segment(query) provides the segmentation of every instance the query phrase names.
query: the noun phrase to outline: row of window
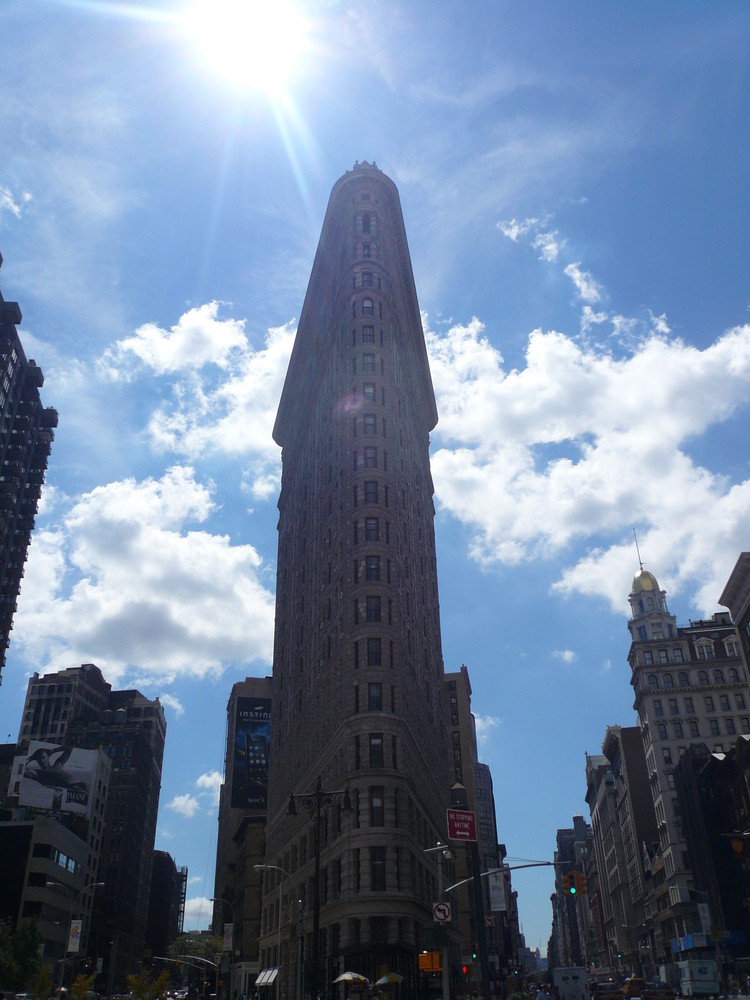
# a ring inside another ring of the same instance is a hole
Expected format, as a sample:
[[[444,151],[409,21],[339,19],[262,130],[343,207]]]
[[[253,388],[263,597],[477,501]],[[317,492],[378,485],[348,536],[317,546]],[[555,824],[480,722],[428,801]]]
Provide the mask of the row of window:
[[[718,699],[721,712],[731,711],[730,704],[730,698],[728,694],[721,694]],[[694,699],[690,697],[684,697],[684,714],[689,715],[695,714]],[[715,711],[715,700],[713,695],[706,695],[703,699],[705,711],[710,712]],[[746,709],[745,698],[743,692],[735,692],[735,705],[737,709]],[[680,715],[678,700],[671,697],[668,701],[670,715]],[[655,716],[660,716],[664,714],[663,707],[661,699],[655,699],[653,703]]]
[[[365,287],[382,289],[382,280],[380,274],[375,274],[371,271],[365,271],[352,275],[352,285],[353,289],[360,287]]]
[[[661,623],[651,626],[651,636],[649,637],[646,626],[638,626],[638,636],[640,640],[673,638],[673,629],[671,625],[666,626],[666,637]],[[694,644],[696,658],[700,660],[709,660],[717,658],[713,640],[699,638]],[[684,662],[683,651],[679,646],[669,650],[662,648],[658,650],[658,658],[660,663],[673,662],[680,663]],[[739,657],[740,653],[739,643],[734,639],[725,639],[723,643],[725,655],[732,657]],[[648,664],[654,662],[652,650],[644,650],[644,662]]]
[[[375,312],[374,303],[372,298],[366,297],[361,301],[361,314],[364,316],[374,316]],[[352,301],[352,318],[357,319],[357,303],[356,299]],[[379,319],[383,319],[383,313],[382,302],[378,302],[378,307],[377,314]]]
[[[382,682],[369,682],[366,687],[367,698],[365,711],[382,711],[384,703],[383,694],[383,686]],[[360,712],[360,685],[354,685],[355,714]],[[390,712],[395,713],[395,690],[392,684],[390,687],[390,701],[391,703]]]
[[[708,672],[703,670],[698,672],[698,686],[711,684],[725,684],[725,679],[723,671],[716,668],[712,673],[710,682]],[[682,670],[677,676],[678,687],[687,687],[691,686],[690,675]],[[670,673],[664,673],[661,678],[664,688],[671,688],[675,686],[674,676]],[[660,679],[657,674],[648,674],[647,683],[650,689],[660,688]],[[740,679],[738,669],[731,667],[727,674],[729,683],[738,683]]]
[[[364,482],[362,490],[363,500],[365,504],[377,504],[380,500],[380,484],[376,481],[369,480]],[[352,488],[352,503],[353,507],[357,507],[359,502],[360,490],[360,485],[355,483]],[[385,507],[389,507],[390,490],[388,484],[383,484],[383,499]]]
[[[358,430],[361,426],[362,435],[373,435],[377,434],[377,416],[374,414],[366,414],[352,419],[352,438],[358,437]],[[388,438],[387,427],[387,421],[385,417],[382,418],[382,437]]]
[[[672,723],[673,734],[671,738],[682,739],[686,734],[693,738],[701,738],[700,727],[698,721],[690,720],[687,724],[689,733],[685,734],[683,723],[677,720]],[[737,735],[736,725],[733,718],[723,718],[724,730],[727,735],[732,736]],[[719,719],[708,719],[709,735],[714,736],[721,735]],[[659,738],[664,740],[669,739],[667,723],[659,722],[657,728]],[[740,721],[743,733],[750,733],[750,717],[741,717]]]
[[[364,344],[376,344],[375,325],[367,323],[361,326],[361,342]],[[384,346],[385,337],[383,329],[379,327],[379,342],[380,346]],[[356,348],[357,342],[357,331],[354,327],[352,330],[352,346]],[[374,363],[374,354],[372,356]]]
[[[382,601],[380,595],[366,595],[365,602],[363,621],[370,623],[382,621]],[[361,604],[359,598],[355,598],[353,602],[353,622],[357,626],[360,622],[360,610]],[[392,625],[392,599],[387,599],[387,624]]]
[[[363,534],[364,536],[363,540],[367,542],[375,542],[380,541],[380,519],[377,517],[365,517],[363,522],[364,530]],[[360,521],[354,521],[352,526],[353,528],[353,544],[359,544],[361,531],[360,530]],[[385,529],[384,534],[384,539],[386,544],[390,544],[390,522],[385,519],[384,524]]]
[[[368,760],[370,768],[380,768],[385,767],[383,739],[383,733],[373,733],[368,735]],[[362,742],[360,736],[355,736],[355,770],[360,770],[362,766]],[[397,770],[397,759],[395,737],[392,743],[392,769]],[[355,826],[359,828],[360,824],[357,804],[355,819]],[[382,817],[379,822],[374,822],[371,814],[370,825],[383,825]],[[382,797],[381,799],[381,810],[382,808]]]
[[[367,555],[364,559],[364,579],[369,582],[376,582],[381,580],[381,560],[380,556],[374,555]],[[358,584],[360,580],[360,560],[354,560],[353,577],[353,583]],[[386,582],[391,584],[391,559],[386,559]]]
[[[377,446],[365,446],[360,453],[355,449],[352,453],[352,465],[355,472],[361,467],[374,469],[379,468],[379,459]],[[384,472],[388,472],[388,452],[383,449],[382,456],[382,467]]]

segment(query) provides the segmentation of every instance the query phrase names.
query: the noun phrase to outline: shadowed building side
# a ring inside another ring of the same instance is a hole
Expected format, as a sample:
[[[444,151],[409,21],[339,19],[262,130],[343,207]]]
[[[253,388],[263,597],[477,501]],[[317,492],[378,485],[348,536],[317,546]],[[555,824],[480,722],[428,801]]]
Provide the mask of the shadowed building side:
[[[320,990],[346,968],[377,978],[383,971],[398,971],[416,985],[416,957],[435,897],[435,865],[423,849],[445,839],[445,808],[452,777],[448,769],[429,439],[437,414],[397,188],[376,166],[363,163],[341,177],[331,193],[273,434],[282,451],[268,825],[266,829],[266,862],[284,870],[265,872],[260,965],[278,967],[281,941],[281,993],[295,994],[297,898],[307,915],[304,957],[307,987]],[[289,796],[295,796],[296,816],[288,815]],[[337,793],[315,800],[315,791]]]

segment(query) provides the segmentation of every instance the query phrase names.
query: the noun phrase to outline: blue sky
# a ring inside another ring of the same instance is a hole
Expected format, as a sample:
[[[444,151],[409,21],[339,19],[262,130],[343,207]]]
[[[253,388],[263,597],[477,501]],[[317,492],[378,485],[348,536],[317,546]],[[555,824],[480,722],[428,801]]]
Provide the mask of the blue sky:
[[[303,3],[285,11],[281,33],[260,4],[253,24],[232,24],[232,3],[198,27],[189,0],[145,4],[6,0],[0,7],[0,289],[23,309],[22,341],[46,374],[43,400],[61,415],[0,694],[1,738],[16,738],[29,673],[95,661],[112,683],[162,698],[169,720],[157,843],[190,871],[188,926],[207,926],[213,889],[217,788],[223,766],[226,700],[234,680],[270,672],[280,457],[270,432],[330,188],[356,160],[374,160],[399,185],[440,415],[432,443],[445,669],[470,669],[482,756],[493,770],[500,838],[514,858],[550,859],[557,829],[584,812],[584,752],[598,753],[607,723],[634,724],[628,667],[627,596],[637,563],[632,530],[681,623],[712,612],[737,555],[750,541],[750,321],[748,183],[750,172],[750,10],[746,3],[333,2]],[[528,944],[547,946],[552,875],[532,868],[514,878]]]

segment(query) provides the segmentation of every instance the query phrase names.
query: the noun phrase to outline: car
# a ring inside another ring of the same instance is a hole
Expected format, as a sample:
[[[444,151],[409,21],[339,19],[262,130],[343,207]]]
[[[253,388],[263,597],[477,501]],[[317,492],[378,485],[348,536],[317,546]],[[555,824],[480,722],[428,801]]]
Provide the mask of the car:
[[[646,996],[647,984],[645,980],[635,976],[631,976],[623,983],[623,994],[626,1000],[631,1000],[636,997],[644,998]]]
[[[618,983],[612,980],[607,981],[600,981],[591,983],[590,988],[590,992],[591,1000],[622,1000],[623,996],[622,989]]]
[[[676,993],[668,984],[660,981],[647,984],[644,996],[644,1000],[676,1000]]]

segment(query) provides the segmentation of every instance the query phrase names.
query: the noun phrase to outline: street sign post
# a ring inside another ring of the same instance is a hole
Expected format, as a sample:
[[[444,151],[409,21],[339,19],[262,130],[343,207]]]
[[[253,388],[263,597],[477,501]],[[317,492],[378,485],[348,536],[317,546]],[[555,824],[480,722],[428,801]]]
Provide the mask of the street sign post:
[[[453,808],[447,808],[447,818],[448,836],[450,840],[456,840],[466,842],[477,842],[476,823],[476,816],[473,811]]]

